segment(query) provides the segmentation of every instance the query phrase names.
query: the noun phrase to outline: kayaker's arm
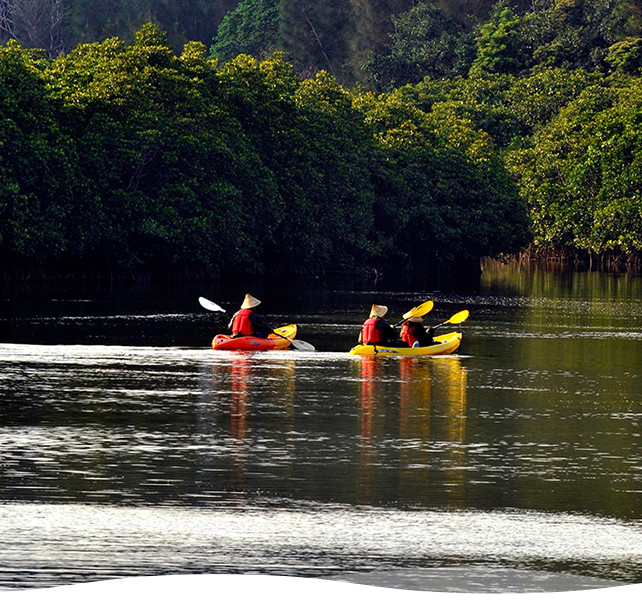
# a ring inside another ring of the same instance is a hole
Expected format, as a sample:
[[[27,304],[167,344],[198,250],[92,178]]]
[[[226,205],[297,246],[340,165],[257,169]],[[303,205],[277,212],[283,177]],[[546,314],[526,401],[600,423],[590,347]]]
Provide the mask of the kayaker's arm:
[[[264,320],[262,316],[254,312],[252,312],[249,318],[253,326],[255,331],[262,334],[268,335],[273,332],[273,328]]]
[[[384,320],[380,319],[376,324],[377,329],[379,329],[383,335],[384,339],[389,339],[391,340],[400,338],[398,332],[388,323]]]
[[[408,346],[404,341],[400,339],[399,332],[385,320],[382,319],[377,322],[376,326],[381,332],[384,342],[384,344],[396,346],[398,345],[403,346]]]
[[[430,327],[426,329],[418,323],[414,333],[414,334],[420,346],[431,346],[434,342],[434,328]]]
[[[428,327],[426,331],[426,332],[428,339],[428,345],[431,345],[435,343],[434,340],[435,327]]]

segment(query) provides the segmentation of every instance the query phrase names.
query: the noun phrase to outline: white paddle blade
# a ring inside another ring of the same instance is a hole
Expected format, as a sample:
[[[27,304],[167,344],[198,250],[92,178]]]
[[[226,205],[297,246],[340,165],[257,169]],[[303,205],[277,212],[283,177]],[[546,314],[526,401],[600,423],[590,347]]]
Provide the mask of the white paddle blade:
[[[199,297],[199,302],[201,306],[207,310],[217,312],[221,312],[225,313],[227,311],[221,307],[217,304],[203,297]]]
[[[291,341],[293,345],[297,350],[304,351],[315,351],[315,347],[311,344],[302,340],[300,340],[292,339]]]

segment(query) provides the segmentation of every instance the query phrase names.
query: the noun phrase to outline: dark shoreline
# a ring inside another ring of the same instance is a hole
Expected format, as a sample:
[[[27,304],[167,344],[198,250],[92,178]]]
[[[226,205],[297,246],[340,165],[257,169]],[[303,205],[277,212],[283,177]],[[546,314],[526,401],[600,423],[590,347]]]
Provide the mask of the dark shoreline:
[[[485,258],[452,264],[425,265],[418,268],[411,265],[363,266],[345,269],[314,269],[292,272],[265,270],[230,272],[198,266],[144,266],[122,268],[102,265],[0,265],[0,287],[48,286],[115,286],[125,285],[144,286],[161,284],[178,285],[187,285],[203,283],[212,284],[227,280],[256,280],[271,279],[331,281],[350,281],[358,285],[369,285],[432,282],[459,285],[480,278],[487,265],[500,263],[517,265],[527,269],[540,269],[554,271],[622,273],[642,273],[642,255],[625,255],[613,253],[599,255],[568,249],[553,250],[537,248],[530,248],[518,255],[497,259]]]
[[[642,272],[642,253],[626,254],[619,252],[592,253],[587,251],[570,248],[539,248],[532,245],[513,259],[521,264],[532,264],[554,270],[590,271],[619,273],[624,272]]]
[[[368,265],[331,269],[301,269],[297,271],[262,269],[235,272],[190,265],[141,265],[134,267],[116,267],[109,265],[66,264],[34,265],[0,265],[0,288],[35,286],[54,286],[95,287],[126,286],[181,285],[204,284],[217,285],[222,281],[260,281],[269,279],[295,281],[313,280],[319,282],[350,282],[355,285],[378,286],[382,284],[390,284],[433,281],[458,284],[478,279],[482,273],[481,260],[467,260],[452,264],[443,262],[416,267],[410,264]]]

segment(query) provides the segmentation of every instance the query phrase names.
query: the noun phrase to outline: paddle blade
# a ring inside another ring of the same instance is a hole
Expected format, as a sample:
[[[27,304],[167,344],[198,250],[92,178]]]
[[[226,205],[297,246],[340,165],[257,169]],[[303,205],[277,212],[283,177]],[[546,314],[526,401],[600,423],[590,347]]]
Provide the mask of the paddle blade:
[[[291,342],[294,347],[298,350],[303,351],[315,351],[315,347],[311,344],[302,340],[292,339]]]
[[[419,317],[423,316],[432,310],[434,303],[432,300],[429,300],[403,314],[404,321],[405,320],[415,317]]]
[[[451,317],[443,324],[457,324],[461,323],[467,319],[469,315],[469,311],[467,310],[462,310]]]
[[[217,312],[221,312],[225,313],[227,311],[221,307],[217,304],[203,297],[199,297],[199,302],[201,306],[207,310]]]

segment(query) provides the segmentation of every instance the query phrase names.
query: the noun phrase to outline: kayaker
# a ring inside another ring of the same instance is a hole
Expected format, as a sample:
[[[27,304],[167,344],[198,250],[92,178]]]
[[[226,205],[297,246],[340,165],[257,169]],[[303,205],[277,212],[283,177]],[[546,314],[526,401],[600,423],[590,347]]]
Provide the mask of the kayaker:
[[[435,344],[433,338],[434,332],[433,328],[429,328],[426,330],[423,325],[423,317],[412,317],[403,323],[401,330],[401,338],[409,347],[428,346]]]
[[[406,343],[400,339],[396,330],[383,318],[389,309],[386,306],[374,304],[373,303],[369,317],[363,324],[359,337],[359,343],[369,345],[406,346]]]
[[[247,293],[240,308],[233,316],[227,327],[232,330],[232,337],[249,336],[267,337],[273,330],[254,309],[261,304],[261,301]]]

